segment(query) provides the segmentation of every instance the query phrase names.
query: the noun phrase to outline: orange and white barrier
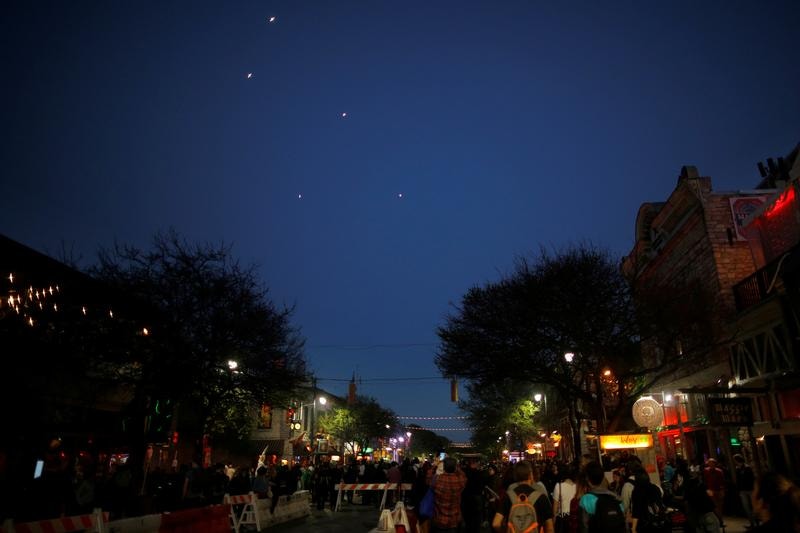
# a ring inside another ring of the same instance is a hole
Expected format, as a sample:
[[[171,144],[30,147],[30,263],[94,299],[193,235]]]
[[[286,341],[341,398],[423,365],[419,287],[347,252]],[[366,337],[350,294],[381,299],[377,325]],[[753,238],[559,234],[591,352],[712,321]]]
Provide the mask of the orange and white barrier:
[[[231,526],[235,533],[239,533],[240,528],[244,525],[255,526],[257,531],[276,524],[305,517],[311,515],[311,501],[310,492],[306,490],[300,490],[291,495],[280,496],[273,513],[270,512],[272,499],[260,499],[252,492],[246,495],[225,496],[224,502],[230,505],[230,517]],[[243,505],[238,513],[234,506]]]
[[[257,499],[254,493],[232,496],[225,494],[223,505],[216,505],[178,510],[169,512],[126,518],[109,522],[109,514],[97,508],[93,514],[15,524],[10,520],[6,520],[0,527],[0,533],[68,533],[82,531],[90,533],[228,533],[232,531],[239,533],[242,525],[252,525],[259,531],[272,525],[309,516],[311,512],[311,500],[309,491],[299,491],[289,496],[281,496],[273,513],[270,513],[271,499]],[[243,506],[237,513],[234,507]]]
[[[105,533],[104,524],[108,522],[108,513],[103,513],[101,509],[96,509],[90,514],[15,524],[11,520],[7,520],[0,529],[0,533],[68,533],[78,531],[86,531],[86,533]]]
[[[352,484],[340,483],[338,486],[338,492],[337,501],[335,509],[336,511],[340,510],[343,492],[351,490],[356,491],[368,491],[379,490],[383,491],[383,494],[380,506],[380,510],[384,509],[387,497],[387,492],[390,490],[402,490],[404,495],[406,490],[412,490],[412,484],[382,483],[365,484],[359,483]]]
[[[244,524],[248,524],[255,525],[257,531],[261,531],[261,525],[256,507],[257,503],[257,498],[254,492],[242,495],[232,495],[225,494],[223,502],[230,505],[230,516],[231,526],[235,533],[239,533],[240,527]],[[243,505],[241,510],[238,514],[234,506]]]

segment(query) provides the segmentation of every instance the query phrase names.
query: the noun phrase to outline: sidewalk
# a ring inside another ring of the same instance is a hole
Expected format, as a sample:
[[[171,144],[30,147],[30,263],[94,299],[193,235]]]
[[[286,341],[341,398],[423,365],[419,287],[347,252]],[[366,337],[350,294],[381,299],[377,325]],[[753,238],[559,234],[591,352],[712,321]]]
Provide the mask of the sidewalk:
[[[749,525],[749,521],[747,518],[736,516],[724,516],[725,528],[725,533],[745,533],[748,531],[745,527]]]

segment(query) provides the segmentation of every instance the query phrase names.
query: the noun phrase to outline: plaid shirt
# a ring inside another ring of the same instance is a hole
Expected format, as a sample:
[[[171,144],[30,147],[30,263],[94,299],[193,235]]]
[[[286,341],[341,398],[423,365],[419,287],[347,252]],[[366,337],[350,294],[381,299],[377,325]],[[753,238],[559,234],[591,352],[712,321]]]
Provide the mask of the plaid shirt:
[[[445,473],[437,474],[433,480],[434,486],[434,513],[433,522],[436,527],[442,529],[448,529],[458,527],[461,517],[461,494],[465,487],[467,482],[467,478],[463,471],[457,468],[455,473]]]

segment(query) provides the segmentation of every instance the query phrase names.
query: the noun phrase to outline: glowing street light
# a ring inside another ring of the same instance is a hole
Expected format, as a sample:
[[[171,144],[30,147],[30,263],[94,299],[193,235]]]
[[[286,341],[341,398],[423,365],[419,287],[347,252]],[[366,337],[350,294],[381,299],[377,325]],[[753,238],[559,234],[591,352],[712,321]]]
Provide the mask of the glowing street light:
[[[564,354],[564,357],[567,363],[571,363],[573,361],[574,357],[574,353],[570,352],[568,352]]]

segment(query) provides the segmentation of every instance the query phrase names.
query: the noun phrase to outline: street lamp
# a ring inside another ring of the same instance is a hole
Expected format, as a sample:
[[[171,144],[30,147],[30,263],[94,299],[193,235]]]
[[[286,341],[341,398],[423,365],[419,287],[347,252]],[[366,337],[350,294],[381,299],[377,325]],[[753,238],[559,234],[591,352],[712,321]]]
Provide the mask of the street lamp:
[[[319,452],[319,443],[320,439],[317,438],[317,424],[318,420],[317,409],[317,401],[322,406],[326,406],[327,400],[324,396],[314,397],[313,406],[313,418],[311,426],[311,431],[314,439],[314,443],[316,452]]]
[[[572,362],[574,358],[574,353],[570,352],[566,352],[564,355],[565,361],[568,363],[572,363]]]
[[[535,402],[539,403],[543,401],[544,405],[544,414],[546,417],[548,413],[547,404],[547,396],[543,394],[539,393],[535,393],[533,397]]]

